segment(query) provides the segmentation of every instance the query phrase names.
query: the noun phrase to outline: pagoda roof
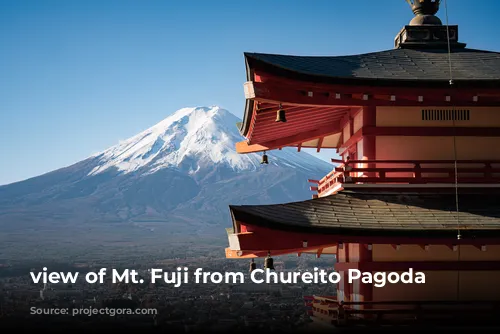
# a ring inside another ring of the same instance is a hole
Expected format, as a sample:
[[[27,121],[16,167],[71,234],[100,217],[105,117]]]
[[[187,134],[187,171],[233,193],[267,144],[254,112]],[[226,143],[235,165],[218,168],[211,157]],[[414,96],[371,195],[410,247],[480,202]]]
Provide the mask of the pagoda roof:
[[[349,84],[361,83],[365,84],[386,85],[400,84],[404,81],[411,85],[441,82],[448,86],[450,78],[448,49],[408,49],[402,48],[377,52],[354,55],[340,56],[301,56],[255,53],[245,53],[248,80],[252,80],[250,71],[254,68],[261,68],[267,72],[287,77],[309,81]],[[495,52],[464,48],[451,50],[451,58],[454,82],[459,85],[461,80],[469,84],[478,83],[494,82],[498,88],[500,84],[500,52]]]
[[[326,148],[338,148],[341,128],[336,122],[345,118],[351,108],[374,106],[450,106],[454,105],[469,106],[497,106],[500,98],[500,52],[488,51],[465,48],[451,48],[449,54],[447,48],[398,48],[389,50],[355,55],[339,56],[302,56],[256,53],[245,53],[247,80],[245,87],[246,102],[243,121],[237,125],[241,134],[248,139],[237,149],[239,153],[264,151],[287,146]],[[294,124],[275,124],[269,121],[280,107],[296,116]],[[453,71],[450,76],[450,57]],[[328,139],[319,143],[318,138]],[[454,85],[449,85],[452,77]],[[326,126],[325,121],[332,123]]]
[[[481,192],[470,191],[459,194],[460,213],[458,222],[454,191],[437,192],[393,191],[345,190],[333,195],[299,202],[271,205],[230,206],[236,233],[236,224],[253,225],[276,230],[354,236],[358,236],[446,238],[456,236],[459,228],[463,237],[492,237],[500,235],[500,208],[497,203],[500,196],[498,191],[485,193],[484,188]]]

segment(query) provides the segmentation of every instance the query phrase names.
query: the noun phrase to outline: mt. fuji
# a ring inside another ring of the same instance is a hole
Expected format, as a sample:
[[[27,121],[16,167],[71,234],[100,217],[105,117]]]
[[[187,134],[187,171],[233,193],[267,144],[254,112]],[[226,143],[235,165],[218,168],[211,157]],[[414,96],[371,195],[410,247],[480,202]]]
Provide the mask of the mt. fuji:
[[[216,107],[182,108],[152,127],[112,147],[75,164],[34,178],[0,187],[0,253],[13,256],[41,256],[40,249],[51,249],[53,253],[42,255],[60,254],[60,246],[73,249],[75,254],[96,254],[105,250],[129,247],[146,252],[157,248],[166,249],[167,245],[190,242],[200,244],[208,242],[226,243],[224,228],[230,226],[228,204],[271,204],[310,199],[307,178],[320,178],[333,169],[331,165],[304,152],[298,152],[291,148],[269,152],[269,165],[260,165],[261,154],[239,155],[235,150],[236,142],[243,140],[236,127],[238,118],[226,110]]]
[[[260,157],[256,154],[242,155],[235,152],[235,143],[243,139],[237,130],[236,123],[241,120],[226,110],[216,107],[200,107],[198,108],[182,108],[169,117],[143,132],[95,156],[99,159],[99,165],[94,168],[89,175],[96,175],[112,167],[124,173],[139,172],[143,174],[152,174],[164,168],[175,168],[191,175],[196,175],[215,165],[226,167],[234,172],[253,171],[260,167]],[[274,152],[269,163],[279,166],[286,166],[315,171],[321,163],[312,159],[308,155],[300,154],[288,150]]]

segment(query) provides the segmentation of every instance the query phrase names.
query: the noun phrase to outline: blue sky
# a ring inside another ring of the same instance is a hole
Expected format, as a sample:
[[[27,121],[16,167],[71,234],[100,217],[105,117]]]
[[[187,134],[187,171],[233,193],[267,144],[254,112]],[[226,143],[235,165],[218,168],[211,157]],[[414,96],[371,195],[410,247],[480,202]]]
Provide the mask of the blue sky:
[[[394,36],[414,16],[405,0],[353,1],[313,0],[193,1],[185,0],[139,1],[83,0],[79,1],[49,0],[40,1],[0,0],[0,184],[5,184],[41,174],[79,161],[151,126],[181,107],[220,105],[242,118],[244,104],[243,85],[245,78],[244,51],[306,55],[344,55],[392,49]],[[461,0],[448,0],[450,24],[460,25],[460,40],[472,48],[500,51],[500,29],[498,23],[499,2],[492,0],[471,1]],[[443,5],[438,15],[444,22],[445,14]],[[327,151],[323,158],[333,155]]]

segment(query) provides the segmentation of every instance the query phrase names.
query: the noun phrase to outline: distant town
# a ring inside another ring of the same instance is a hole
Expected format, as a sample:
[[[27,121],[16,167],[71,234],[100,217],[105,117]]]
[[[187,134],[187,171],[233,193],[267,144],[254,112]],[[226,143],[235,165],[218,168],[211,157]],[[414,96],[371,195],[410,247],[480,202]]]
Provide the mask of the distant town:
[[[3,263],[0,272],[0,312],[3,325],[10,323],[17,326],[28,322],[39,327],[67,324],[94,328],[106,325],[147,328],[165,328],[188,332],[192,331],[209,330],[219,331],[234,330],[242,331],[263,328],[267,331],[278,331],[305,328],[310,322],[303,296],[318,295],[335,295],[336,285],[320,284],[254,284],[249,278],[249,260],[230,260],[211,254],[203,256],[187,256],[153,260],[115,261],[94,261],[74,263]],[[150,277],[149,268],[162,268],[166,271],[175,271],[177,267],[201,268],[205,271],[218,272],[241,272],[245,274],[245,284],[196,284],[192,281],[177,288],[160,281],[154,284],[145,279],[143,284],[112,283],[109,275],[103,284],[90,284],[81,278],[74,283],[34,284],[29,271],[41,271],[42,267],[65,272],[79,272],[83,274],[103,268],[114,268],[122,270],[133,267],[141,278]],[[276,271],[292,271],[309,270],[313,266],[332,270],[334,257],[316,258],[312,255],[275,257]],[[90,309],[137,309],[139,314],[89,314]],[[67,310],[68,314],[45,314],[54,309]],[[262,267],[262,259],[257,259],[258,266]]]

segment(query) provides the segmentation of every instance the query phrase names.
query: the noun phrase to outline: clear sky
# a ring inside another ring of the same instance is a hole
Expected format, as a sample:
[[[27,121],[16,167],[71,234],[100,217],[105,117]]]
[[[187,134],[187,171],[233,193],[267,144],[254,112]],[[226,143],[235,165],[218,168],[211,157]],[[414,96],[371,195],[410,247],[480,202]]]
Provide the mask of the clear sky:
[[[244,51],[304,55],[344,55],[392,49],[394,36],[414,16],[405,0],[273,0],[232,1],[122,0],[46,0],[42,1],[0,0],[0,184],[5,184],[41,174],[79,161],[151,126],[181,107],[220,105],[242,118],[244,107],[243,84],[246,78],[243,56]],[[499,1],[494,0],[448,0],[449,23],[460,25],[460,40],[472,48],[500,51]],[[445,12],[443,4],[438,16],[445,21]]]

